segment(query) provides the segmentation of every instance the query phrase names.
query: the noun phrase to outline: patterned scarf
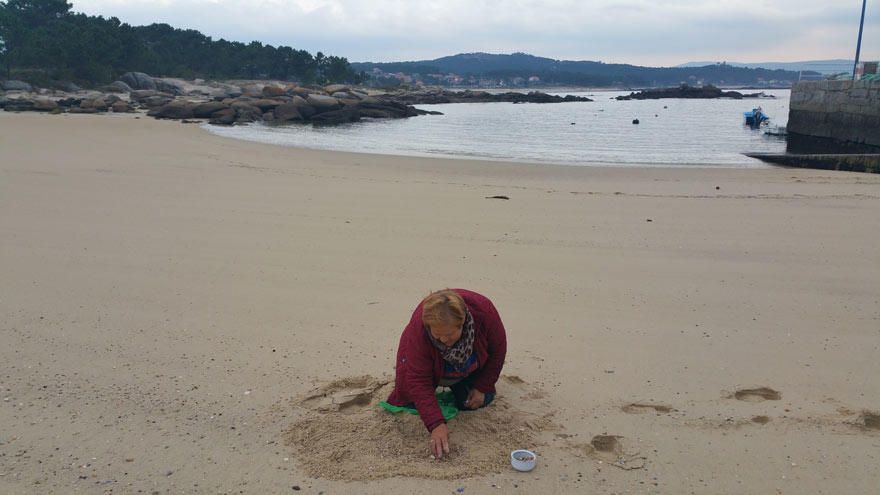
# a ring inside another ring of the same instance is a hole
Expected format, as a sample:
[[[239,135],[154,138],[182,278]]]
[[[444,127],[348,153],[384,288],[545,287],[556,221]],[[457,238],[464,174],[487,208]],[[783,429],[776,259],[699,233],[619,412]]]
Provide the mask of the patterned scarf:
[[[470,312],[466,310],[465,320],[462,326],[462,332],[458,341],[451,346],[447,346],[434,338],[425,327],[426,332],[433,345],[438,349],[443,359],[456,368],[462,368],[473,353],[473,345],[475,337],[474,322]]]

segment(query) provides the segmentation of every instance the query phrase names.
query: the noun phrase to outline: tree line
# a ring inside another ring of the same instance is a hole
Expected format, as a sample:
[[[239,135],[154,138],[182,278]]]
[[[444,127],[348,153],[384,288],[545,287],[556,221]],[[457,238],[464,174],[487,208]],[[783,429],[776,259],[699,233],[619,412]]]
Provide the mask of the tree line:
[[[93,85],[111,82],[125,72],[136,71],[167,77],[223,79],[266,79],[295,80],[306,84],[334,82],[358,83],[363,75],[354,71],[346,58],[299,50],[286,46],[265,45],[257,41],[246,43],[221,39],[215,40],[195,30],[174,28],[166,24],[131,26],[114,17],[90,16],[72,11],[72,5],[65,0],[0,0],[0,64],[7,79],[18,78],[44,84],[50,81],[70,81],[82,84]]]

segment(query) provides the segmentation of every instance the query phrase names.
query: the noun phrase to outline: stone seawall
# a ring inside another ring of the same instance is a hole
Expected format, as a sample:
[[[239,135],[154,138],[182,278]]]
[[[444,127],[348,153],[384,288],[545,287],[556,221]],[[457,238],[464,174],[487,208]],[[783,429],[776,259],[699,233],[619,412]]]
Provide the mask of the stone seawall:
[[[792,88],[788,128],[788,133],[827,139],[843,143],[857,143],[880,147],[880,81],[813,81],[798,83]]]

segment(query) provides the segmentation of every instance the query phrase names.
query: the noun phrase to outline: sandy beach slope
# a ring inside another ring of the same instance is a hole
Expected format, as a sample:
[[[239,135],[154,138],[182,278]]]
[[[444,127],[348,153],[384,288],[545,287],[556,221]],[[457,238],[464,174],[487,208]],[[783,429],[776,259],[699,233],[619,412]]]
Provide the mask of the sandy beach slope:
[[[880,176],[807,170],[639,169],[546,166],[367,155],[283,148],[216,138],[195,125],[118,116],[0,115],[0,494],[133,493],[337,493],[868,494],[880,484],[880,384]],[[431,464],[423,431],[375,409],[391,372],[398,336],[416,302],[431,289],[467,287],[492,297],[507,326],[510,349],[497,407],[450,423],[457,458]],[[504,467],[510,448],[531,446],[540,456],[537,470],[524,475]],[[401,458],[369,448],[375,441],[399,443]],[[307,461],[310,448],[324,467]]]

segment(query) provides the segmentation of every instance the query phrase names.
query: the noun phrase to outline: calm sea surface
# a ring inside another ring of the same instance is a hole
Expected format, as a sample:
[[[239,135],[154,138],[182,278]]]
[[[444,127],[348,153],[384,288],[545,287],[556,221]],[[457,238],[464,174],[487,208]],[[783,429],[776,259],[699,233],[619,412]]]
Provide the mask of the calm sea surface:
[[[741,155],[746,152],[785,152],[785,141],[743,126],[743,113],[760,104],[774,125],[787,125],[790,90],[766,91],[776,99],[712,100],[669,99],[638,101],[615,101],[613,97],[629,93],[596,91],[570,93],[593,98],[595,102],[547,104],[471,103],[418,106],[425,109],[443,112],[442,116],[425,116],[396,120],[371,120],[335,127],[314,127],[306,125],[268,126],[260,124],[230,127],[206,126],[209,131],[222,136],[266,143],[310,148],[399,155],[468,158],[577,165],[581,164],[671,166],[765,167],[761,162]],[[640,119],[640,125],[632,125],[633,119]]]

